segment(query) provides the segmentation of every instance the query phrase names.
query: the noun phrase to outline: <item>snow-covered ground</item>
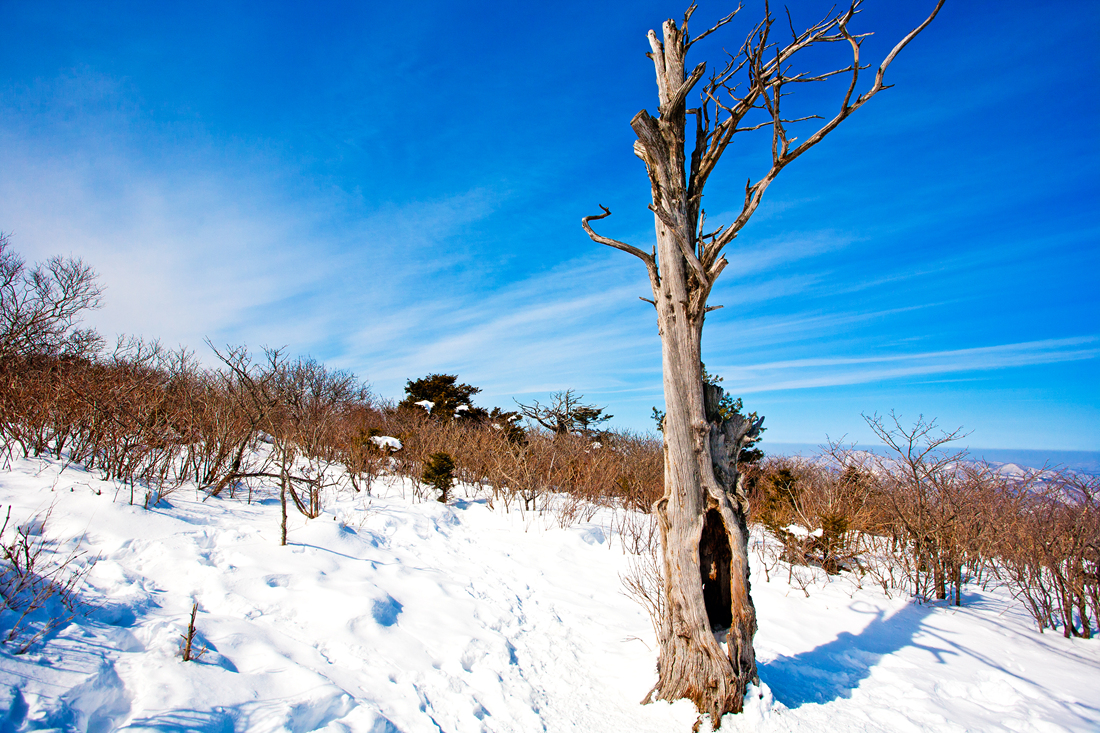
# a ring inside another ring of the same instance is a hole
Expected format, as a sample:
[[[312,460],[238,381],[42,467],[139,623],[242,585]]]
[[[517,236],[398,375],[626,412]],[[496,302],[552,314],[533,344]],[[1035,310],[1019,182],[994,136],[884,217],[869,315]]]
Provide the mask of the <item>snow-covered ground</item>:
[[[688,732],[697,718],[690,703],[638,705],[655,679],[652,629],[642,609],[622,593],[620,579],[629,562],[602,517],[562,530],[551,519],[490,508],[478,499],[418,503],[400,482],[377,486],[374,497],[342,495],[313,521],[292,514],[288,547],[279,547],[279,506],[275,500],[209,499],[183,488],[153,510],[128,505],[129,494],[73,466],[60,473],[55,463],[20,460],[0,475],[0,501],[19,522],[53,505],[47,535],[60,539],[84,536],[83,547],[99,557],[82,593],[93,609],[20,657],[0,648],[0,731],[53,729],[85,731],[356,731],[371,732],[575,731]],[[756,639],[763,689],[754,692],[742,716],[726,716],[723,731],[1100,730],[1100,642],[1037,634],[1023,610],[1001,592],[970,588],[962,609],[912,603],[842,578],[804,592],[758,569],[752,587],[761,626]],[[209,649],[198,662],[182,662],[177,649],[194,601],[199,605],[196,646]]]

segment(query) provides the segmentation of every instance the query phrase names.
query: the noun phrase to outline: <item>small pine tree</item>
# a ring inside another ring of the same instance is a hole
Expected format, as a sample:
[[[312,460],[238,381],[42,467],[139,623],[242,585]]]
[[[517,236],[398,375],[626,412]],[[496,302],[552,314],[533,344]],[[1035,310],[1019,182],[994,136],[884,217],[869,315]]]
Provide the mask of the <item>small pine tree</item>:
[[[789,466],[781,466],[769,472],[761,485],[761,496],[756,505],[756,519],[763,524],[774,534],[782,539],[787,533],[785,528],[797,515],[797,504],[801,490],[798,484],[798,479]]]
[[[453,486],[455,464],[453,458],[447,452],[438,452],[431,455],[422,472],[422,481],[441,492],[438,501],[442,503],[447,503],[450,490]]]
[[[849,557],[845,550],[845,536],[849,529],[849,520],[841,511],[822,513],[818,518],[821,525],[822,535],[815,543],[815,549],[820,556],[821,567],[829,574],[835,575],[840,573]]]

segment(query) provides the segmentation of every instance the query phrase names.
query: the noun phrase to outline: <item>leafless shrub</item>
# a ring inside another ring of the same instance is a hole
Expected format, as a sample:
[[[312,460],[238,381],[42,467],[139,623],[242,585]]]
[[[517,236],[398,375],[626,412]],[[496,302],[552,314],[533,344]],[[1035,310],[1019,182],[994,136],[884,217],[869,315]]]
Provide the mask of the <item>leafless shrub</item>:
[[[665,626],[667,615],[665,611],[665,595],[662,591],[664,578],[661,562],[660,546],[655,544],[638,554],[633,554],[630,558],[627,572],[620,577],[625,594],[643,607],[650,619],[656,640],[661,640],[668,631]]]
[[[25,523],[11,527],[11,506],[0,529],[0,613],[10,619],[4,642],[13,646],[16,654],[24,654],[38,641],[83,612],[79,591],[96,560],[79,562],[85,555],[78,546],[66,555],[58,555],[52,548],[45,531],[53,508],[33,517]],[[15,536],[6,538],[10,526]]]
[[[889,418],[871,417],[868,421],[890,451],[881,456],[832,443],[821,457],[812,460],[768,459],[747,471],[754,522],[761,523],[777,542],[762,541],[754,546],[761,566],[769,577],[783,566],[790,582],[806,590],[815,580],[796,568],[816,566],[830,573],[846,570],[857,585],[870,580],[887,594],[906,593],[924,600],[945,600],[961,606],[965,583],[1004,584],[1023,602],[1040,628],[1060,629],[1065,636],[1091,637],[1100,613],[1100,510],[1100,478],[1043,469],[1008,476],[949,447],[962,431],[944,432],[922,419],[907,427],[892,413]]]
[[[560,524],[591,518],[592,507],[615,507],[646,510],[660,496],[663,477],[662,455],[659,440],[626,432],[604,432],[598,439],[584,435],[529,428],[523,441],[513,440],[508,431],[495,429],[491,423],[433,420],[422,410],[391,409],[376,412],[374,429],[400,439],[404,445],[389,464],[393,473],[417,481],[429,456],[443,450],[455,458],[457,479],[468,487],[485,487],[490,503],[501,503],[507,509],[517,506],[524,511],[558,511]]]
[[[875,486],[866,473],[854,464],[814,464],[783,458],[769,458],[758,464],[746,467],[753,521],[761,523],[782,545],[781,560],[793,565],[816,565],[830,575],[858,568],[862,535],[873,523],[869,500]]]
[[[55,257],[28,269],[24,260],[10,248],[10,235],[0,232],[0,361],[16,356],[59,355],[82,355],[94,350],[99,338],[95,333],[77,328],[84,311],[98,307],[102,293],[95,271],[79,259]]]
[[[241,442],[237,443],[228,469],[211,489],[212,497],[241,480],[264,478],[278,481],[281,507],[281,543],[286,545],[288,497],[302,515],[315,519],[323,509],[325,492],[336,487],[339,480],[336,464],[348,455],[346,438],[340,438],[341,429],[347,427],[350,417],[370,403],[370,393],[351,373],[329,369],[311,358],[300,358],[291,363],[279,349],[265,349],[263,360],[255,360],[245,347],[231,347],[223,351],[213,349],[226,368],[220,375],[221,385],[247,426]],[[261,452],[248,450],[255,440],[261,436],[270,441],[271,450]]]

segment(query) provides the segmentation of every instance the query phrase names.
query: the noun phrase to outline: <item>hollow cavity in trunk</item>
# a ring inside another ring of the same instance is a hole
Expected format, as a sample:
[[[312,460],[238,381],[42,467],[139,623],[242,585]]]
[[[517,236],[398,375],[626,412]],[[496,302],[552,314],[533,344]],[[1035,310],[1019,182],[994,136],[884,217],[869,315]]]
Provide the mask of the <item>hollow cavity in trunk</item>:
[[[732,602],[731,573],[732,553],[726,528],[720,513],[715,509],[710,509],[706,514],[699,549],[700,571],[705,606],[711,629],[716,631],[727,629],[732,625]]]

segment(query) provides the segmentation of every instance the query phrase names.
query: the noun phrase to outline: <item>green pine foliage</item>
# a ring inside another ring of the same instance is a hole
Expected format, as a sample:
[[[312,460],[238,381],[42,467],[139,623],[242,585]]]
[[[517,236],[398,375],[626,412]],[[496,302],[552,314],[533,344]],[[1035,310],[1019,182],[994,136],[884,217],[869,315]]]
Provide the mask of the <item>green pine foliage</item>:
[[[451,489],[454,483],[455,462],[452,456],[445,452],[438,452],[430,455],[428,460],[423,469],[422,476],[422,481],[440,492],[438,502],[447,503]]]
[[[652,417],[656,424],[658,432],[663,433],[664,421],[666,415],[666,411],[659,410],[656,406],[652,406]]]
[[[752,421],[758,420],[758,412],[745,413],[742,398],[734,398],[730,395],[724,393],[717,409],[720,415],[725,420],[729,420],[736,416],[740,416]],[[739,463],[754,463],[763,458],[764,454],[762,450],[755,447],[760,439],[759,434],[756,439],[744,445],[740,453]],[[701,365],[703,383],[716,386],[723,381],[721,376],[709,374],[704,365]],[[758,430],[761,435],[767,429],[762,427]]]
[[[730,395],[724,394],[718,406],[718,412],[723,419],[729,420],[736,416],[741,416],[754,421],[759,417],[757,412],[745,413],[742,398],[734,398]],[[759,462],[764,456],[764,452],[755,446],[761,438],[757,437],[742,448],[739,458],[739,464]],[[708,373],[704,363],[701,367],[703,383],[716,386],[723,381],[722,377]],[[654,406],[652,410],[652,416],[657,426],[658,431],[663,433],[663,427],[666,413]],[[766,429],[762,427],[758,431],[762,434]]]
[[[797,518],[797,506],[800,490],[797,477],[789,467],[783,466],[765,476],[758,484],[760,496],[755,503],[754,510],[755,518],[777,536],[786,533],[784,528]]]
[[[439,374],[431,374],[423,378],[407,381],[405,398],[399,403],[397,407],[415,410],[425,409],[416,403],[427,400],[434,404],[430,411],[432,417],[441,420],[451,420],[456,418],[466,420],[483,421],[489,417],[487,411],[472,405],[472,397],[482,389],[458,381],[457,375]]]
[[[500,408],[494,407],[488,417],[487,422],[493,430],[501,430],[509,441],[516,445],[527,445],[527,440],[526,432],[520,423],[522,417],[518,412],[501,410]]]

